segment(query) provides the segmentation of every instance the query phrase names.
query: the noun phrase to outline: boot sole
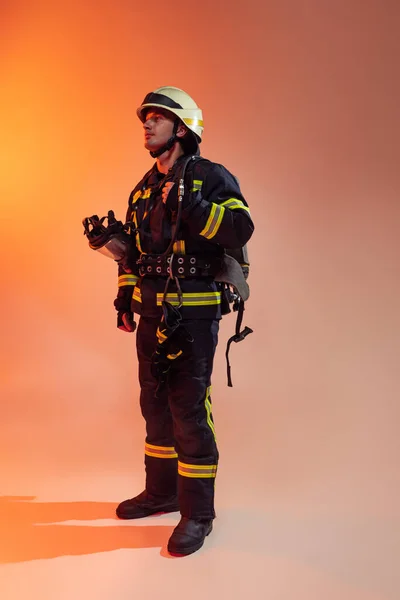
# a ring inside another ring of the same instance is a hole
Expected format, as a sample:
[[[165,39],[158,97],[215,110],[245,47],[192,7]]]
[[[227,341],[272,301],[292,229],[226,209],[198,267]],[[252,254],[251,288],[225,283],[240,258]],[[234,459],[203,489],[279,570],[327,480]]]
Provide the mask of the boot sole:
[[[204,544],[205,538],[202,541],[195,545],[184,549],[179,549],[175,548],[170,544],[169,543],[167,548],[169,553],[173,555],[180,556],[184,556],[189,555],[199,550]],[[211,533],[213,529],[213,525],[211,524],[209,531],[206,533],[205,537],[206,537]]]
[[[134,513],[129,513],[118,511],[118,507],[116,510],[116,514],[119,519],[128,520],[142,518],[153,515],[160,514],[164,514],[174,512],[179,512],[179,506],[177,505],[167,507],[160,507],[155,510],[149,511],[144,510],[141,512],[138,511]]]

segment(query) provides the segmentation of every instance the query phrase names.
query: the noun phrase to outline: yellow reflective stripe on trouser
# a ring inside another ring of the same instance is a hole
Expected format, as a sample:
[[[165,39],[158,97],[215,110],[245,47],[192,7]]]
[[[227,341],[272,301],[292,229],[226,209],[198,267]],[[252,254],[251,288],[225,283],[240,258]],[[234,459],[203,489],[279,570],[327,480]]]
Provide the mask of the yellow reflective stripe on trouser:
[[[201,293],[182,293],[182,302],[183,306],[194,306],[217,305],[221,303],[221,292],[207,292]],[[168,293],[166,297],[166,301],[175,306],[179,305],[178,293]],[[159,292],[157,295],[157,306],[161,306],[164,294]]]
[[[125,275],[120,275],[118,278],[118,287],[129,286],[133,286],[137,283],[138,279],[138,277],[134,275],[123,274]]]
[[[176,458],[178,456],[174,447],[157,446],[146,443],[145,446],[145,455],[152,457],[160,458],[165,459]]]
[[[193,180],[193,186],[191,190],[192,192],[196,191],[200,191],[202,189],[203,181],[201,180]]]
[[[240,209],[244,210],[250,214],[250,209],[240,200],[235,198],[231,198],[221,203],[221,207],[222,206],[231,210]]]
[[[141,303],[142,302],[141,293],[139,288],[135,286],[134,290],[133,291],[132,299],[136,301]]]
[[[178,473],[182,476],[192,478],[215,478],[217,470],[217,465],[196,465],[183,463],[178,460]]]
[[[225,211],[225,207],[212,203],[212,206],[209,217],[206,224],[204,228],[199,234],[207,239],[210,239],[214,237],[218,231]]]
[[[216,438],[215,427],[212,418],[212,408],[210,398],[211,390],[211,386],[207,388],[206,393],[205,406],[207,414],[207,422],[213,434],[213,435],[216,442]]]
[[[176,254],[185,254],[185,241],[183,240],[179,240],[175,242],[173,246],[173,253]]]

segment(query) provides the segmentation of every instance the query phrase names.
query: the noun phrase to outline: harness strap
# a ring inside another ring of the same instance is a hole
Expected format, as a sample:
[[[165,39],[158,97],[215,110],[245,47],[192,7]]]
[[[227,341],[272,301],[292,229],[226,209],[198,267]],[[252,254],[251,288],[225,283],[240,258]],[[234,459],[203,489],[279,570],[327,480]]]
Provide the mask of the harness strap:
[[[227,343],[226,353],[225,353],[227,364],[227,370],[228,386],[233,387],[231,376],[231,366],[229,360],[229,355],[230,347],[233,342],[237,343],[245,339],[246,336],[253,332],[253,330],[246,326],[242,331],[240,331],[242,323],[244,310],[244,300],[240,299],[237,306],[238,315],[237,315],[235,335],[230,338]]]

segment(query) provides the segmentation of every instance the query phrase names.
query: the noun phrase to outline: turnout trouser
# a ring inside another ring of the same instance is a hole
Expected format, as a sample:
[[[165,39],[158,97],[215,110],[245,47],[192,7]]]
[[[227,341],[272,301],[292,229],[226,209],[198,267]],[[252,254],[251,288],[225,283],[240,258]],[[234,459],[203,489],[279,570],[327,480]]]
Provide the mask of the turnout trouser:
[[[178,495],[181,514],[189,518],[214,518],[214,490],[218,459],[218,453],[211,407],[211,377],[214,357],[218,339],[219,320],[183,320],[183,326],[194,341],[182,340],[182,354],[172,361],[166,384],[156,395],[158,380],[152,375],[151,362],[157,343],[156,332],[160,322],[158,318],[140,317],[137,333],[137,348],[139,365],[140,397],[141,410],[146,423],[145,463],[146,471],[146,491],[158,495]]]

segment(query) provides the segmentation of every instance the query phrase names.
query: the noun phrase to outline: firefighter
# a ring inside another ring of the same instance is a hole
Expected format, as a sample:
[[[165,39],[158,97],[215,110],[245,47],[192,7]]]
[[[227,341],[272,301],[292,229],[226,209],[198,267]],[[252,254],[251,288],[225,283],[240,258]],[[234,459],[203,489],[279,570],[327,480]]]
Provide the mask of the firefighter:
[[[146,423],[145,456],[146,483],[143,493],[118,505],[116,512],[120,519],[135,519],[161,512],[181,511],[181,518],[168,543],[169,553],[189,554],[198,550],[211,530],[215,516],[214,495],[218,456],[211,402],[211,377],[220,321],[226,302],[222,284],[215,280],[225,251],[244,247],[254,230],[247,203],[242,195],[236,178],[223,166],[201,158],[199,148],[203,133],[202,111],[188,94],[176,87],[162,87],[148,94],[136,112],[143,125],[145,147],[156,161],[130,194],[126,219],[133,242],[129,267],[119,265],[117,297],[114,304],[118,314],[118,328],[131,333],[136,329],[134,313],[140,316],[137,329],[137,350],[139,373],[141,410]]]

